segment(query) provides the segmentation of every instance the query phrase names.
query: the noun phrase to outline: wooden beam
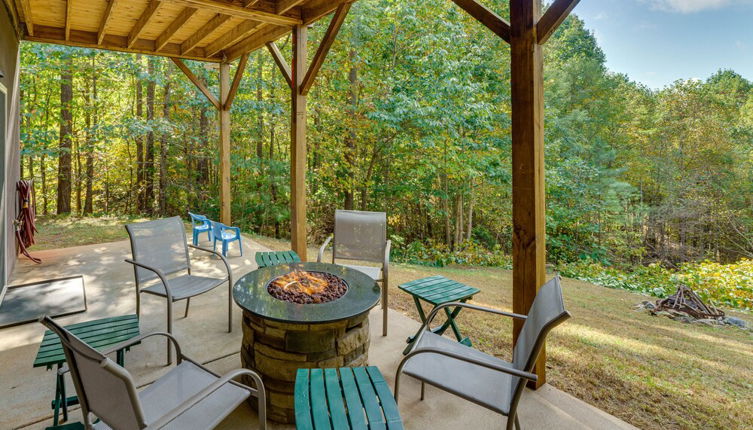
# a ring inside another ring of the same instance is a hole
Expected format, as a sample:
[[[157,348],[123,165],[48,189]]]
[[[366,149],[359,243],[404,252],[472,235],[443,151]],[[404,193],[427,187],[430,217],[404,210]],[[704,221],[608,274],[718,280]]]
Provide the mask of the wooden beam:
[[[247,8],[252,6],[256,4],[259,0],[244,0],[242,1],[243,7]]]
[[[301,20],[296,18],[279,15],[272,13],[254,9],[248,9],[244,7],[214,0],[166,0],[176,4],[180,4],[201,9],[215,12],[230,16],[278,25],[283,25],[288,26],[300,24]]]
[[[106,8],[103,16],[100,21],[97,39],[97,45],[101,45],[107,33],[109,23],[112,16],[115,5],[118,3],[118,0],[110,0]]]
[[[292,88],[292,83],[291,72],[289,67],[278,48],[274,42],[267,42],[266,45],[273,58],[275,62],[289,86]]]
[[[195,33],[192,35],[181,44],[181,53],[187,54],[193,50],[204,40],[220,26],[232,18],[226,15],[217,14],[205,24]]]
[[[30,0],[19,0],[21,7],[25,25],[26,25],[27,32],[30,36],[34,36],[34,26],[31,14]]]
[[[306,60],[307,28],[304,24],[293,27],[292,47],[293,53],[292,69],[291,108],[291,164],[290,168],[291,180],[291,247],[300,257],[302,261],[307,261],[306,190],[306,162],[307,158],[306,145],[306,96],[301,93],[299,89],[304,77],[306,68]]]
[[[161,0],[151,0],[148,4],[146,8],[141,15],[132,29],[128,37],[128,48],[132,47],[135,42],[141,35],[151,19],[152,19],[162,4]]]
[[[306,0],[277,0],[276,7],[276,14],[282,14],[304,2]]]
[[[512,201],[513,223],[512,248],[513,266],[513,312],[524,315],[528,313],[539,288],[546,280],[544,157],[544,112],[542,47],[537,43],[536,27],[541,11],[541,0],[518,0],[510,2],[511,30],[511,66],[512,136]],[[537,389],[546,382],[545,369],[546,353],[543,349],[533,369],[539,380],[534,384]],[[516,343],[522,326],[522,321],[515,321],[513,325],[513,338]]]
[[[508,43],[510,42],[510,24],[492,11],[481,4],[474,0],[451,0],[457,5]]]
[[[168,26],[157,38],[155,42],[155,48],[157,51],[161,50],[176,33],[194,16],[198,9],[190,7],[186,7]]]
[[[248,36],[249,34],[265,24],[254,21],[246,20],[234,27],[228,32],[209,44],[205,48],[205,52],[211,52],[208,56],[212,56],[243,39],[243,38]]]
[[[221,110],[221,105],[219,101],[209,90],[193,73],[185,64],[182,60],[175,58],[171,58],[176,65],[186,76],[206,97],[218,110]]]
[[[197,48],[190,53],[185,54],[181,53],[180,45],[173,43],[169,43],[159,52],[155,51],[155,41],[140,39],[130,48],[127,47],[127,36],[109,34],[105,36],[102,43],[98,43],[98,33],[93,31],[87,31],[71,29],[69,40],[65,40],[65,28],[44,26],[36,24],[34,36],[25,36],[25,40],[37,42],[79,47],[101,49],[113,51],[170,57],[192,60],[219,63],[220,59],[216,57],[209,58],[204,56],[204,48]]]
[[[301,17],[305,25],[306,24],[310,24],[331,13],[340,5],[347,2],[351,2],[354,0],[325,0],[327,1],[308,2],[301,4],[300,9]]]
[[[536,25],[536,31],[539,44],[544,44],[559,26],[567,17],[580,0],[555,0],[547,9],[543,16],[538,21]]]
[[[344,3],[338,7],[330,23],[308,70],[300,86],[300,90],[303,95],[307,95],[335,39],[344,21],[351,6],[351,3]]]
[[[290,32],[290,28],[278,26],[264,26],[240,42],[224,51],[227,61],[231,61],[239,57],[245,53],[251,52],[265,45],[267,42],[276,40],[285,34]]]
[[[66,0],[65,25],[64,23],[65,33],[65,40],[69,40],[70,38],[71,25],[72,11],[73,0]]]
[[[231,180],[230,157],[230,134],[231,130],[230,119],[230,112],[226,102],[220,110],[220,140],[219,144],[220,162],[220,200],[221,202],[220,215],[221,222],[227,225],[232,225],[231,206]],[[220,99],[226,101],[229,96],[229,64],[223,61],[220,65]]]
[[[238,89],[244,73],[248,59],[249,55],[248,53],[241,56],[240,60],[227,96],[223,103],[224,109],[229,111],[231,108]]]

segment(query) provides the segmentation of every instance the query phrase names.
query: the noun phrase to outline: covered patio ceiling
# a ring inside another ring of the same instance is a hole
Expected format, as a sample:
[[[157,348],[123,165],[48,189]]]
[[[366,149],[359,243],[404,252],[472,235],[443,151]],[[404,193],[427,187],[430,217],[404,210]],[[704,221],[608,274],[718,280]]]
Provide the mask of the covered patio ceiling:
[[[33,41],[171,57],[176,64],[219,111],[220,143],[220,220],[228,225],[231,221],[230,110],[250,52],[266,46],[291,89],[290,145],[291,245],[303,261],[307,261],[306,182],[307,149],[306,140],[306,98],[354,0],[2,0],[9,6],[22,39]],[[544,12],[541,0],[509,0],[510,19],[506,20],[476,0],[451,0],[458,6],[498,37],[510,44],[511,73],[513,256],[513,312],[527,315],[538,290],[546,282],[544,129],[543,46],[580,0],[553,0]],[[181,60],[189,59],[219,63],[219,95],[214,95]],[[307,60],[307,26],[331,12],[335,12],[311,62]],[[273,41],[292,32],[292,59],[289,65]],[[538,376],[537,387],[545,383],[546,355],[543,349],[533,369]],[[524,323],[515,319],[512,337],[516,340]],[[239,58],[235,77],[230,81],[229,64]]]
[[[18,19],[23,23],[25,40],[76,46],[214,62],[232,61],[290,32],[293,26],[309,24],[332,12],[344,0],[235,0],[226,2],[215,0],[7,0],[16,8]]]

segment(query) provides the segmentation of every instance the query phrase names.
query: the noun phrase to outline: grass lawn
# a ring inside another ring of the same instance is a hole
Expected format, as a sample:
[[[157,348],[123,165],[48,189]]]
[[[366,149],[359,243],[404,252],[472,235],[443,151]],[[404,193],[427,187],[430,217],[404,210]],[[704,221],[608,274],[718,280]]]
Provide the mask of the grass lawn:
[[[711,327],[682,323],[632,310],[635,304],[651,298],[625,291],[608,289],[580,281],[565,279],[563,283],[566,305],[574,317],[553,331],[547,346],[549,383],[640,428],[651,429],[749,429],[753,420],[753,333],[730,327]],[[480,288],[475,303],[507,310],[511,309],[511,272],[495,268],[463,267],[438,268],[396,264],[391,267],[390,306],[418,320],[418,316],[411,297],[395,288],[398,284],[429,275],[440,274]],[[31,250],[79,245],[125,239],[124,223],[133,219],[117,218],[93,218],[39,219],[38,243]],[[465,311],[459,317],[461,330],[473,340],[475,347],[509,360],[511,348],[511,323],[508,319]],[[272,249],[289,249],[289,242],[261,237],[251,238]],[[746,320],[753,321],[751,314],[732,313]],[[315,258],[316,250],[310,247],[309,258]]]

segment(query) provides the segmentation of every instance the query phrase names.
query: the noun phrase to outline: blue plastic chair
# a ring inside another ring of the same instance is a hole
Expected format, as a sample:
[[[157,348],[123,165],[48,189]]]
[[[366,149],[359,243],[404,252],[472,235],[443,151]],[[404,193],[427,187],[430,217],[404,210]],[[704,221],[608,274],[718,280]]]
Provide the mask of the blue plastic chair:
[[[206,232],[208,236],[208,240],[211,241],[213,240],[213,234],[212,229],[211,222],[207,216],[201,215],[188,212],[191,218],[192,223],[192,227],[193,245],[198,246],[199,239],[199,235]]]
[[[240,254],[242,257],[243,253],[241,234],[239,227],[231,227],[215,221],[210,221],[212,225],[213,238],[213,247],[215,251],[217,241],[222,241],[222,255],[226,257],[227,256],[228,244],[237,240],[239,244]]]

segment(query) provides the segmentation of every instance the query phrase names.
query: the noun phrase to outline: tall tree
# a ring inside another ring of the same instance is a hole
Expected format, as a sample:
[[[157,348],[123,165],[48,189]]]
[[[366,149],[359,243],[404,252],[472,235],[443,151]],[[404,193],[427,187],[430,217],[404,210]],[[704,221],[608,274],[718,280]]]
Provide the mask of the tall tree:
[[[56,212],[59,214],[66,214],[71,212],[71,181],[72,161],[71,157],[73,134],[73,70],[74,64],[72,55],[64,54],[64,58],[60,75],[60,96],[59,153],[57,197],[57,208]]]

